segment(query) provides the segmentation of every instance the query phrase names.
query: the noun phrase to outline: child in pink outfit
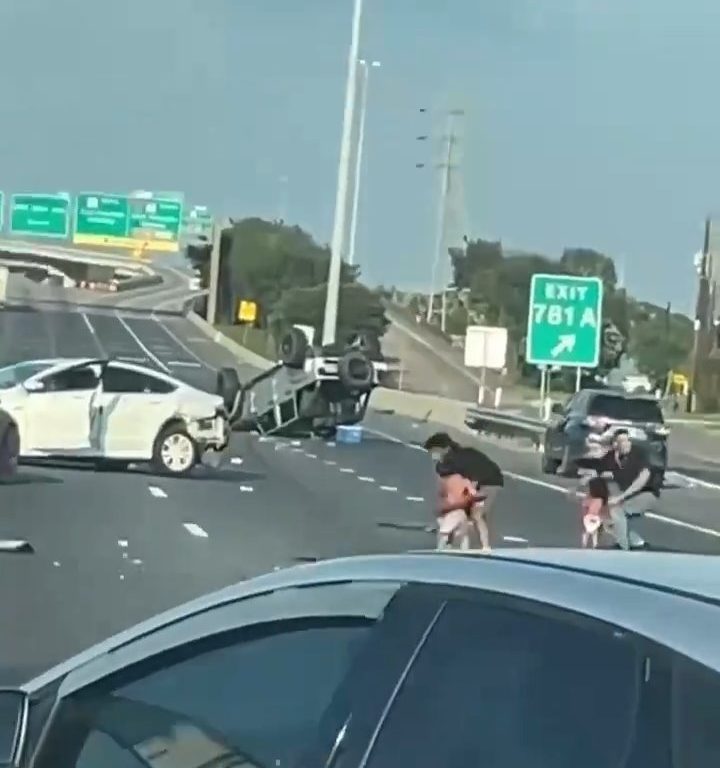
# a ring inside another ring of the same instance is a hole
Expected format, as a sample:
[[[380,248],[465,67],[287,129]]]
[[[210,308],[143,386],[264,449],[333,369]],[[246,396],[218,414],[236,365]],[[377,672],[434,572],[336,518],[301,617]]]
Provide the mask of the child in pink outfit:
[[[598,548],[599,533],[603,524],[608,518],[608,498],[609,494],[606,481],[600,477],[595,477],[589,480],[587,494],[581,502],[583,529],[581,543],[582,548]]]

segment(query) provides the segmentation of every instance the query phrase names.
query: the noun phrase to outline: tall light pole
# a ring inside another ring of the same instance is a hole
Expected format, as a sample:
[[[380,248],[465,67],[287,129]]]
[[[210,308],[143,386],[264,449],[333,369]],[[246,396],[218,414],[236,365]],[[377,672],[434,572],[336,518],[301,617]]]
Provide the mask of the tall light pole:
[[[322,346],[335,343],[343,249],[345,241],[346,218],[348,190],[350,178],[352,133],[355,109],[358,60],[363,0],[354,0],[354,7],[349,55],[340,155],[338,169],[335,209],[327,290],[322,333]]]
[[[369,62],[362,58],[359,62],[361,77],[361,108],[359,122],[358,142],[356,152],[356,157],[353,198],[348,256],[348,263],[353,266],[354,262],[358,216],[360,187],[361,179],[366,117],[367,107],[369,76],[370,68],[377,68],[381,66],[379,61],[373,61]]]

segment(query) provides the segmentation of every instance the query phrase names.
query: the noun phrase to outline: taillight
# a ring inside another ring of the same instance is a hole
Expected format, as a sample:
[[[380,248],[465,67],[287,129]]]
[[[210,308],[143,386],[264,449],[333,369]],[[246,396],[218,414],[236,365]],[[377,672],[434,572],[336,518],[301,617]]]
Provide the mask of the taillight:
[[[604,430],[608,424],[608,420],[602,417],[592,416],[588,416],[583,421],[584,425],[592,429],[600,430]]]

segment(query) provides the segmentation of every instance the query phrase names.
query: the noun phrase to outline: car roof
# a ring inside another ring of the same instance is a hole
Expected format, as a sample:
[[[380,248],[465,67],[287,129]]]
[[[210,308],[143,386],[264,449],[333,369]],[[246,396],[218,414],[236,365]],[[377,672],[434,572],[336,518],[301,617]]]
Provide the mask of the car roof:
[[[183,388],[191,388],[187,384],[176,378],[164,372],[149,366],[115,358],[111,358],[107,361],[118,367],[156,377]],[[82,365],[88,363],[100,362],[102,358],[85,357],[83,358],[56,358],[31,360],[21,361],[5,368],[11,368],[20,365],[46,365],[48,372],[51,368],[62,368]],[[47,371],[40,371],[37,375],[46,373]]]
[[[356,581],[391,581],[449,585],[513,595],[588,614],[607,623],[616,623],[648,637],[665,638],[669,646],[720,669],[720,646],[715,642],[720,629],[720,559],[711,556],[649,552],[637,553],[559,549],[508,549],[486,554],[467,552],[415,552],[399,555],[358,556],[292,567],[237,583],[164,612],[122,632],[53,667],[20,687],[30,694],[101,658],[182,622],[245,599],[283,589]],[[713,624],[718,633],[697,630]]]

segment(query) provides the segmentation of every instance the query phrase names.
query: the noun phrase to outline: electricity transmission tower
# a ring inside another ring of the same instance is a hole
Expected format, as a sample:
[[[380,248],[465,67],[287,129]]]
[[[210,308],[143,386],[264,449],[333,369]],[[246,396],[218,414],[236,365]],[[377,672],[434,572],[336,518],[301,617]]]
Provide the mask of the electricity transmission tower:
[[[438,292],[441,298],[440,317],[441,330],[445,331],[447,311],[447,291],[450,278],[450,262],[449,249],[463,249],[466,241],[466,215],[462,171],[462,134],[464,111],[460,109],[452,109],[444,114],[444,132],[442,136],[440,159],[435,165],[439,176],[439,184],[430,287],[427,304],[427,322],[431,322],[435,313],[435,302]],[[418,140],[427,140],[429,136],[419,136]],[[425,163],[418,163],[418,167],[424,167]]]

